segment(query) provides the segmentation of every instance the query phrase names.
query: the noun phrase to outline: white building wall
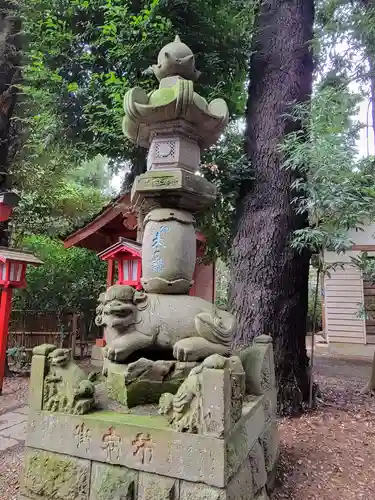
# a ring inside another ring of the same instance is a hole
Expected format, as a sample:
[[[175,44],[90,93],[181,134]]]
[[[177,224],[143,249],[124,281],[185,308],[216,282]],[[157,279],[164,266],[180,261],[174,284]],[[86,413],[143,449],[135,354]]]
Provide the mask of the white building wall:
[[[327,336],[329,342],[353,343],[366,344],[366,337],[365,320],[357,315],[363,306],[364,301],[363,290],[363,283],[361,273],[355,266],[351,265],[350,257],[361,253],[350,251],[343,255],[338,255],[332,252],[325,252],[325,264],[341,263],[341,265],[335,265],[324,278],[325,328]]]
[[[375,231],[375,224],[371,224],[364,226],[360,229],[356,230],[357,229],[352,229],[348,231],[348,237],[357,245],[375,245],[375,237],[374,239]]]

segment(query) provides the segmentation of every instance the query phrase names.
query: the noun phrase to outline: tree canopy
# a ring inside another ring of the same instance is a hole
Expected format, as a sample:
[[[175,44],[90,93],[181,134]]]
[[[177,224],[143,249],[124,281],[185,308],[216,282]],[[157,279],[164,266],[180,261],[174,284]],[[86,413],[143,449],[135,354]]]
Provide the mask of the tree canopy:
[[[80,0],[29,0],[18,3],[18,13],[22,21],[25,44],[21,82],[18,87],[20,96],[13,115],[12,172],[13,186],[22,197],[11,221],[13,245],[24,245],[42,256],[46,263],[41,269],[30,271],[29,288],[18,297],[17,304],[23,307],[61,308],[64,293],[69,307],[78,307],[71,295],[72,287],[91,279],[86,276],[87,267],[79,263],[86,258],[92,263],[89,254],[82,251],[67,251],[54,239],[69,232],[99,211],[113,194],[110,185],[112,173],[132,168],[139,173],[145,166],[145,151],[134,147],[125,140],[121,128],[123,96],[129,88],[138,85],[150,90],[156,87],[157,82],[147,69],[156,60],[157,52],[177,34],[193,49],[202,72],[197,90],[209,100],[220,95],[228,102],[233,120],[243,114],[246,94],[244,84],[249,46],[249,37],[253,16],[246,3],[238,0],[201,2],[184,0],[139,2],[124,0],[88,1]],[[202,225],[208,228],[207,220],[214,221],[211,232],[214,249],[222,234],[228,239],[229,215],[233,209],[233,195],[227,185],[234,187],[241,170],[241,132],[230,133],[220,142],[221,155],[215,146],[205,156],[205,163],[214,162],[218,170],[206,170],[222,192],[220,205],[202,219]],[[60,265],[70,274],[65,278],[57,272]],[[97,294],[90,284],[93,302]],[[123,174],[126,186],[132,181]],[[70,273],[74,261],[78,267]],[[76,285],[70,283],[76,273]],[[232,168],[226,168],[225,162],[229,162]],[[82,294],[82,304],[87,302]]]
[[[73,0],[27,0],[24,11],[24,26],[28,41],[26,81],[32,92],[41,86],[48,88],[58,108],[61,121],[60,134],[90,155],[103,154],[117,161],[136,160],[134,149],[123,137],[121,126],[123,96],[127,90],[137,85],[150,90],[155,87],[155,79],[146,69],[155,62],[157,52],[178,33],[196,54],[198,66],[203,70],[197,89],[204,97],[216,96],[223,97],[228,101],[232,117],[243,113],[245,95],[243,83],[245,78],[249,46],[247,34],[250,28],[252,16],[247,7],[247,3],[236,0],[210,0],[203,3],[197,0],[153,0],[147,1],[113,0]]]

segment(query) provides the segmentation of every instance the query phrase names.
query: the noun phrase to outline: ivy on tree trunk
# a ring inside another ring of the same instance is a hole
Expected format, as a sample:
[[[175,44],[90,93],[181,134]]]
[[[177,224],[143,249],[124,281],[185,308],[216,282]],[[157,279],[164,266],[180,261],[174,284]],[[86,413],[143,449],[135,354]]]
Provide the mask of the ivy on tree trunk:
[[[310,255],[306,252],[296,253],[290,245],[294,231],[307,226],[307,215],[297,215],[291,202],[295,194],[291,189],[295,174],[283,168],[283,160],[279,147],[287,133],[300,129],[301,125],[287,115],[295,104],[308,101],[311,95],[313,66],[310,42],[313,37],[314,6],[312,0],[267,0],[261,3],[257,16],[250,65],[245,146],[255,180],[242,182],[236,209],[235,232],[232,246],[231,307],[238,319],[238,329],[233,340],[234,345],[247,345],[256,335],[270,334],[274,340],[276,374],[278,387],[278,404],[280,413],[295,413],[301,410],[303,400],[307,400],[309,383],[308,364],[305,342],[308,301],[308,280]]]

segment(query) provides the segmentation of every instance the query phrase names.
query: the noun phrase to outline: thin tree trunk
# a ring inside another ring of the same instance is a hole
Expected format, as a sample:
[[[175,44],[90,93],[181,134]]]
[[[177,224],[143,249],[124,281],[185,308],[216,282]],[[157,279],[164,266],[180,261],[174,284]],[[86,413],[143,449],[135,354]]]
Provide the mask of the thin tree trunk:
[[[368,62],[369,66],[370,99],[371,109],[372,124],[373,140],[374,140],[373,145],[375,148],[375,62],[374,45],[375,41],[373,32],[366,30],[364,31],[359,31],[361,41],[364,47]],[[374,0],[359,0],[358,4],[359,4],[366,14],[366,15],[370,15],[369,10],[373,10],[375,8],[375,4]],[[369,150],[369,143],[368,148]]]
[[[375,353],[374,353],[372,365],[372,368],[370,377],[366,385],[362,388],[361,393],[362,394],[370,393],[374,391],[375,389]]]
[[[370,90],[371,110],[372,123],[373,145],[373,154],[375,154],[375,58],[372,54],[368,58],[370,69],[369,67],[370,81]]]
[[[296,254],[292,249],[290,243],[294,231],[307,225],[306,215],[296,215],[291,203],[294,195],[290,190],[294,174],[282,168],[282,158],[278,148],[286,134],[301,127],[298,123],[286,117],[294,104],[308,101],[311,95],[313,63],[309,43],[313,36],[313,25],[314,13],[313,0],[266,0],[260,4],[253,44],[253,53],[250,64],[250,78],[245,146],[256,180],[242,184],[237,205],[235,235],[232,246],[231,307],[240,322],[234,340],[235,345],[248,344],[251,339],[261,334],[271,334],[274,340],[276,373],[278,385],[278,403],[280,413],[294,413],[300,411],[303,399],[307,401],[309,393],[308,360],[305,343],[308,295],[309,253]]]
[[[12,129],[11,120],[16,102],[18,91],[17,87],[20,82],[21,76],[21,21],[19,16],[17,16],[17,3],[10,1],[0,1],[0,191],[5,191],[11,189],[11,180],[9,174],[9,152],[12,139]],[[0,223],[0,246],[7,246],[9,239],[7,221]]]

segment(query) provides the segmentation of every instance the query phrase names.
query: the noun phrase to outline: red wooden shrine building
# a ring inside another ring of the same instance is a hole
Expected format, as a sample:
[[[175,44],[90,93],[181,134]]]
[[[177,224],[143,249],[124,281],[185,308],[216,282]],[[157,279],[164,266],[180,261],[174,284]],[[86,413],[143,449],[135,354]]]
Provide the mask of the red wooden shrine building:
[[[141,265],[141,244],[137,242],[137,215],[131,210],[130,195],[126,194],[118,197],[104,207],[102,211],[83,227],[70,234],[63,243],[66,248],[77,246],[86,248],[96,252],[100,258],[108,262],[107,279],[107,287],[117,282],[125,282],[140,289]],[[194,275],[194,283],[189,294],[198,296],[213,302],[215,295],[215,267],[213,263],[206,265],[199,261],[204,253],[205,237],[198,231],[196,235],[197,253],[197,262]]]

